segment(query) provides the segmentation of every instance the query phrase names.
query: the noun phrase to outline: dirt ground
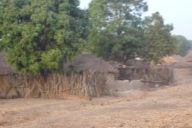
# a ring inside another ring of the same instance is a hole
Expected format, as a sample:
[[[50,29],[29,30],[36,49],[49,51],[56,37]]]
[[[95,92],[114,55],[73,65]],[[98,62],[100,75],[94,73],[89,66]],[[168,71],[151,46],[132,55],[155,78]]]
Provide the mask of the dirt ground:
[[[136,91],[128,96],[124,97],[105,97],[97,99],[94,99],[91,101],[75,99],[71,100],[67,99],[56,99],[58,100],[50,99],[27,99],[5,100],[0,100],[0,127],[3,128],[192,128],[192,85],[179,85],[181,86],[169,87],[165,87],[157,90],[149,91]]]
[[[192,86],[191,82],[190,72],[181,70],[176,72],[179,86],[164,87],[153,90],[138,91],[134,91],[123,97],[107,97],[97,98],[90,101],[83,99],[72,98],[68,99],[26,99],[4,100],[0,100],[0,128],[192,128]],[[180,81],[184,79],[185,83]]]

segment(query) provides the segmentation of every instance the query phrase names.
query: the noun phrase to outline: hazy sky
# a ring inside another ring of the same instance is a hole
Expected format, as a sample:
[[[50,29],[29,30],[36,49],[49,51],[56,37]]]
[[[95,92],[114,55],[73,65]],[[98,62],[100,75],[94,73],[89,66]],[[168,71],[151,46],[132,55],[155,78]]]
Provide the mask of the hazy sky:
[[[189,39],[191,39],[192,41],[192,0],[146,0],[148,3],[149,8],[149,12],[147,14],[149,15],[154,12],[159,11],[164,18],[166,23],[170,23],[174,25],[174,29],[173,34],[182,35],[183,35]],[[92,0],[80,0],[81,3],[80,7],[83,8],[87,8],[89,3]]]

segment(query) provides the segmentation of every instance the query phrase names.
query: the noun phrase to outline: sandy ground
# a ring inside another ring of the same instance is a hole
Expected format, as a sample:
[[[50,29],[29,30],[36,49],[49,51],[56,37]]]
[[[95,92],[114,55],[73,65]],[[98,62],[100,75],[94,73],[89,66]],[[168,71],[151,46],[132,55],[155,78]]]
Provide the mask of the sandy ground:
[[[71,100],[67,99],[61,99],[57,100],[53,99],[27,99],[5,100],[0,100],[0,128],[192,128],[192,85],[179,85],[181,86],[170,87],[166,87],[151,91],[137,91],[125,97],[106,97],[95,99],[91,101],[75,99]]]

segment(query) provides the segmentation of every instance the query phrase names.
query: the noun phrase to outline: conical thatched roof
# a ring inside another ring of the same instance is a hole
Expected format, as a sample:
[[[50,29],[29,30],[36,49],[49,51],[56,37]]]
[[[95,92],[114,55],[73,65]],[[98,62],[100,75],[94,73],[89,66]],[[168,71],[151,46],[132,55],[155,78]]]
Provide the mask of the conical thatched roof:
[[[0,75],[6,75],[13,72],[13,68],[8,64],[5,56],[4,53],[0,52]]]
[[[74,66],[77,71],[90,71],[104,73],[116,73],[117,71],[117,70],[113,68],[110,64],[102,59],[92,55],[88,53],[84,53],[81,55],[77,56],[77,58],[72,62],[68,63],[64,65],[64,71],[69,71],[69,66],[72,65]]]

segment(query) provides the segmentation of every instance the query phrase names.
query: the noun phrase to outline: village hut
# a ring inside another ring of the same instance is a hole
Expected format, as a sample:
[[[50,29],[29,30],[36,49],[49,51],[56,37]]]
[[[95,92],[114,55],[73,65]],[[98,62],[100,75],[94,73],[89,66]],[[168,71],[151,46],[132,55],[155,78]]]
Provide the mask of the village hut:
[[[119,71],[118,79],[121,80],[136,80],[141,79],[141,78],[145,72],[145,71],[148,66],[142,59],[139,60],[135,59],[131,59],[126,62],[126,66],[124,65],[125,66],[120,66]]]
[[[73,71],[77,72],[81,74],[82,73],[86,73],[101,74],[105,75],[107,78],[107,80],[112,80],[116,79],[116,78],[118,74],[118,68],[115,68],[111,63],[104,60],[100,58],[90,54],[90,53],[85,52],[78,56],[71,62],[68,62],[68,63],[64,65],[64,72],[69,72]]]
[[[111,89],[108,88],[111,87],[107,84],[115,80],[116,76],[118,73],[118,69],[114,68],[110,63],[102,59],[90,54],[90,53],[85,52],[75,58],[72,62],[68,62],[67,64],[64,64],[64,72],[71,72],[71,71],[80,76],[86,76],[84,77],[88,78],[89,88],[93,88],[91,89],[89,89],[92,94],[92,96],[97,96],[93,91],[94,90],[100,90],[98,91],[97,92],[98,96],[108,94],[110,94],[107,92]]]
[[[26,92],[26,97],[60,97],[58,98],[69,96],[75,96],[92,98],[93,97],[98,97],[103,95],[107,95],[108,93],[107,83],[108,79],[114,79],[114,77],[117,72],[110,64],[102,59],[85,52],[80,55],[73,59],[73,60],[63,64],[63,71],[64,73],[55,74],[55,73],[48,75],[46,79],[42,78],[42,76],[28,77],[29,78],[22,77],[23,81],[24,87],[28,87],[29,92]],[[31,80],[26,80],[29,79]]]
[[[117,72],[109,63],[100,58],[94,56],[88,53],[84,53],[78,56],[72,61],[64,64],[64,73],[56,73],[48,74],[46,78],[40,74],[33,75],[21,74],[21,73],[16,75],[15,80],[14,77],[13,68],[8,64],[4,54],[2,52],[0,55],[0,98],[5,98],[28,97],[46,97],[44,98],[71,95],[87,97],[96,97],[101,96],[107,94],[108,89],[106,83],[109,78],[114,79],[114,76]],[[67,75],[65,72],[68,72]]]

